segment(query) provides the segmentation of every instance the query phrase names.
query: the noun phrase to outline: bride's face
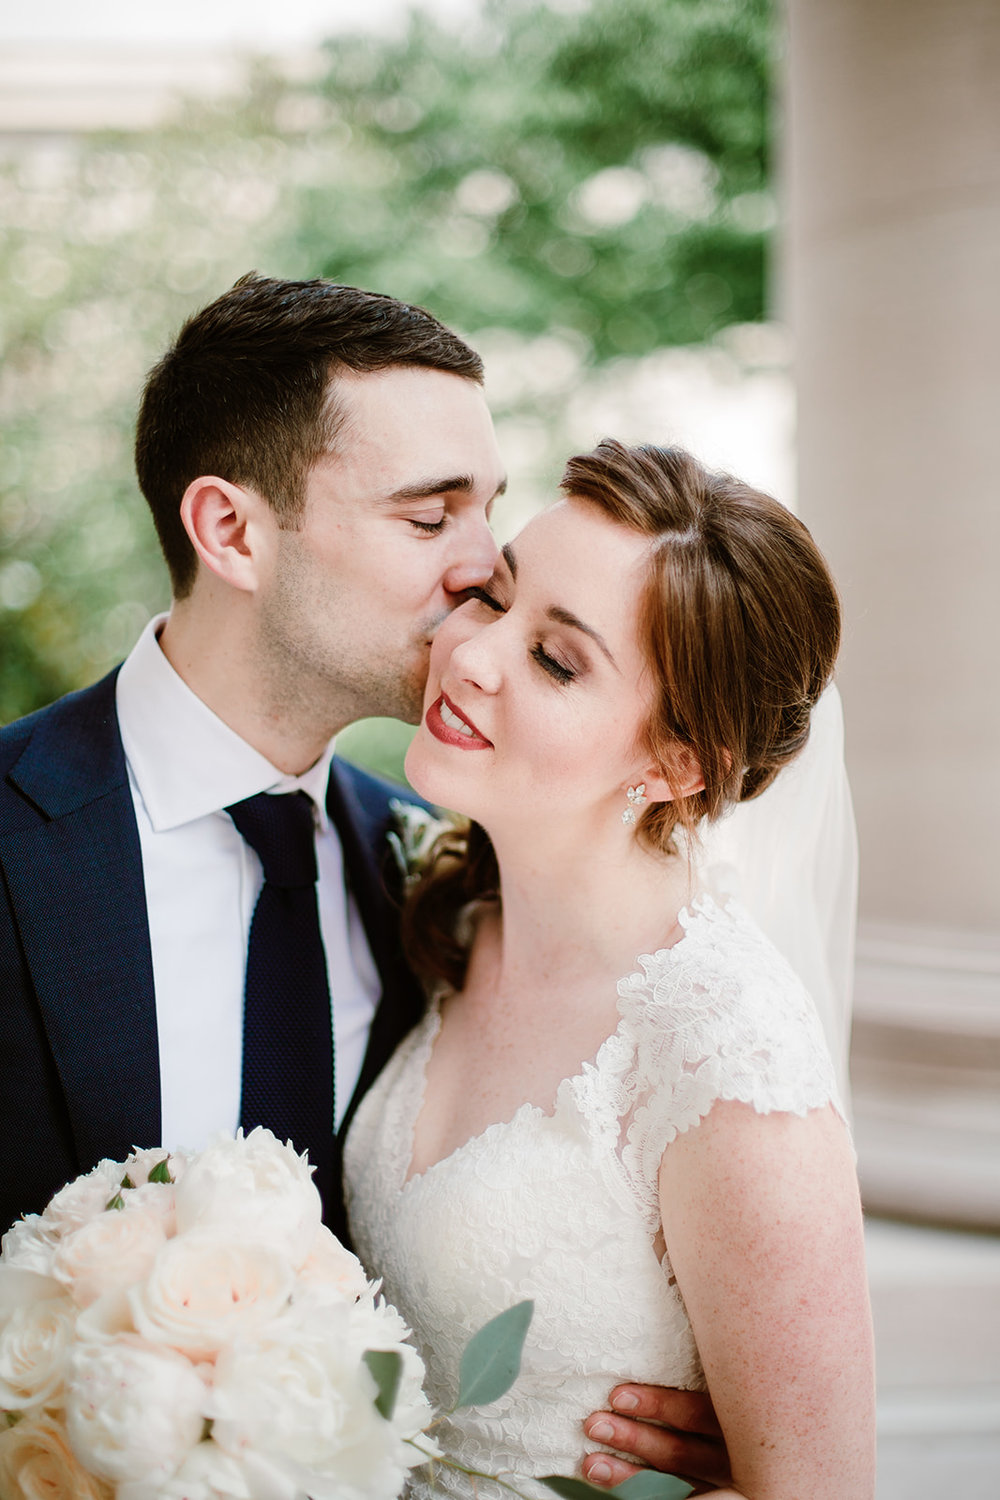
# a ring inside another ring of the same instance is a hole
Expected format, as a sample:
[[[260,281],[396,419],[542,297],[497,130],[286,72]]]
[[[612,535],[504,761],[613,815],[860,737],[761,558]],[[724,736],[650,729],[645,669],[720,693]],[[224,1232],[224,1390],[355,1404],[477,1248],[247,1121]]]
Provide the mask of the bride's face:
[[[495,836],[509,825],[535,832],[571,826],[581,835],[619,825],[626,786],[644,778],[647,762],[642,740],[653,696],[637,634],[638,612],[650,539],[614,523],[589,503],[569,498],[532,520],[499,559],[492,579],[440,627],[432,649],[423,718],[406,760],[407,774],[419,792],[482,823]]]

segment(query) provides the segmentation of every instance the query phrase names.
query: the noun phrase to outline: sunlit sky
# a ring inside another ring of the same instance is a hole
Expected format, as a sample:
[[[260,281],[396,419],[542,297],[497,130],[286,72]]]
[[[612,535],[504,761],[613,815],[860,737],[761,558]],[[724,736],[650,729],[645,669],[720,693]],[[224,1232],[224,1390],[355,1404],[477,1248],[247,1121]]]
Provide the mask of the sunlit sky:
[[[338,30],[359,28],[392,29],[411,7],[406,0],[35,0],[29,5],[6,0],[0,6],[0,41],[112,44],[199,43],[213,46],[230,43],[251,48],[290,48],[310,44]],[[420,0],[420,6],[445,19],[460,20],[476,10],[476,0]]]

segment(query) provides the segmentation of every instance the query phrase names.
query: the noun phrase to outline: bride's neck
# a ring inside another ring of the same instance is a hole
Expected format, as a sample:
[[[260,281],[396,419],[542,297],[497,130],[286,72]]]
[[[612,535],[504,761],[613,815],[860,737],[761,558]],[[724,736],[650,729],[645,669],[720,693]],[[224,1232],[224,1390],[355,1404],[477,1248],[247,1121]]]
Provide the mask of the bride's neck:
[[[497,851],[502,897],[502,934],[500,939],[498,983],[509,989],[525,982],[536,986],[541,978],[573,985],[586,979],[625,974],[638,954],[669,945],[678,938],[677,916],[692,894],[690,867],[684,855],[666,857],[649,852],[630,834],[597,841],[500,841]]]

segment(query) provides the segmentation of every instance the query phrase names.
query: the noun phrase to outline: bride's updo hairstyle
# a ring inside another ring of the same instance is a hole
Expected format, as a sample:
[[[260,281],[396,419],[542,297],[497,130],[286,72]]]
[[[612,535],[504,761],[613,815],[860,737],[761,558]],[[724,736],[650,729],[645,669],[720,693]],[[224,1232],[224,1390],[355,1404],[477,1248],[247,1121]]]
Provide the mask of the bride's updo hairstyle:
[[[666,856],[675,852],[673,835],[679,824],[693,835],[702,818],[713,820],[735,803],[757,797],[806,744],[812,708],[831,678],[840,638],[839,599],[828,569],[805,525],[776,500],[727,475],[710,472],[682,448],[631,447],[606,439],[593,452],[569,459],[560,486],[568,497],[595,505],[609,520],[650,537],[649,565],[640,600],[639,631],[654,688],[654,706],[640,751],[672,780],[694,758],[705,787],[693,795],[648,805],[639,815],[635,833],[647,847]],[[443,834],[426,873],[413,889],[404,914],[404,933],[412,962],[421,971],[460,987],[468,955],[461,914],[469,902],[497,895],[497,864],[485,832],[475,824]]]

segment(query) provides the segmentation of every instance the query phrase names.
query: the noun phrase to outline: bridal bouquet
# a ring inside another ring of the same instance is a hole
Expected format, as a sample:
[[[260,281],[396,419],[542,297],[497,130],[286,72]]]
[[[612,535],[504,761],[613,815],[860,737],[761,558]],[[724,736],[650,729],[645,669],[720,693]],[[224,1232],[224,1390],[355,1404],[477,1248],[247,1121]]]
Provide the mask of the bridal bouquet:
[[[104,1162],[60,1191],[41,1214],[21,1220],[4,1237],[0,1268],[0,1495],[6,1500],[64,1496],[79,1500],[292,1500],[394,1500],[409,1469],[437,1451],[425,1435],[419,1452],[409,1441],[425,1432],[434,1415],[421,1389],[423,1367],[397,1311],[378,1300],[359,1263],[321,1223],[320,1203],[307,1161],[260,1127],[235,1139],[222,1138],[197,1155],[136,1152],[125,1163]]]

